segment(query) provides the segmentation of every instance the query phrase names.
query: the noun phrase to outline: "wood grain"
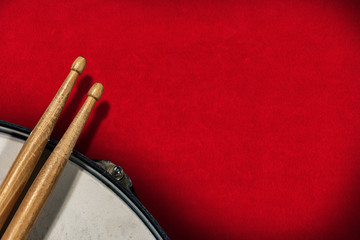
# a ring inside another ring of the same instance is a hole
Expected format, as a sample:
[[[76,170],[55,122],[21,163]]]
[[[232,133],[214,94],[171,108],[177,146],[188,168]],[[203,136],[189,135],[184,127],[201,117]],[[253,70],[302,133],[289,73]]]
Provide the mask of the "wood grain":
[[[25,196],[3,236],[2,240],[21,240],[26,238],[39,215],[41,210],[44,206],[60,175],[67,162],[79,136],[92,109],[95,103],[102,96],[103,86],[99,83],[95,83],[88,93],[88,97],[69,127],[47,160]]]
[[[25,186],[40,157],[49,139],[54,127],[65,104],[77,78],[84,70],[86,63],[86,59],[82,57],[78,57],[71,66],[71,70],[46,110],[21,149],[12,166],[6,176],[0,187],[0,229],[1,229]]]

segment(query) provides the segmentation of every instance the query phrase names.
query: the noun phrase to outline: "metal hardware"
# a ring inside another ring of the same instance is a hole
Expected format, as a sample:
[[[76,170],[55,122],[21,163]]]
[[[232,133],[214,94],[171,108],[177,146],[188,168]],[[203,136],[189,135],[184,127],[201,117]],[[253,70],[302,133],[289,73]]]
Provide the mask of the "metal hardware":
[[[136,196],[130,177],[125,173],[121,167],[122,166],[118,166],[107,160],[94,160],[98,165],[106,171],[113,177],[123,186],[132,193]]]

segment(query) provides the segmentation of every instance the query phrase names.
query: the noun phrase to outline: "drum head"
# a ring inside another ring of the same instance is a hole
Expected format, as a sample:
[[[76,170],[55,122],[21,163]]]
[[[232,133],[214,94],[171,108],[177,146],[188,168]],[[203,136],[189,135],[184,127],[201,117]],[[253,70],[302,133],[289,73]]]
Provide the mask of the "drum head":
[[[56,186],[33,228],[28,239],[150,239],[169,239],[156,221],[133,194],[127,190],[115,179],[92,160],[79,153],[74,151],[69,160]],[[16,157],[31,130],[9,123],[0,121],[0,183],[1,183]],[[38,165],[37,170],[41,169],[41,165],[53,149],[57,142],[53,140],[50,140]]]

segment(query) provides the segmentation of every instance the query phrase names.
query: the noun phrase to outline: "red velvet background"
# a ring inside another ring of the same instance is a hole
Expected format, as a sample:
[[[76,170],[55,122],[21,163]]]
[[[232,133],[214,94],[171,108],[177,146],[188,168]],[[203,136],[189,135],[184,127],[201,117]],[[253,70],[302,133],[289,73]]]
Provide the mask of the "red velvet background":
[[[128,1],[14,1],[0,0],[0,119],[33,128],[68,73],[70,65],[78,55],[86,56],[88,64],[72,93],[53,135],[56,140],[60,138],[78,109],[92,83],[101,82],[105,87],[104,94],[88,122],[76,149],[92,158],[104,158],[121,165],[132,178],[139,198],[172,239],[360,239],[359,219],[360,215],[360,41],[359,3],[348,1],[173,1],[168,0]]]

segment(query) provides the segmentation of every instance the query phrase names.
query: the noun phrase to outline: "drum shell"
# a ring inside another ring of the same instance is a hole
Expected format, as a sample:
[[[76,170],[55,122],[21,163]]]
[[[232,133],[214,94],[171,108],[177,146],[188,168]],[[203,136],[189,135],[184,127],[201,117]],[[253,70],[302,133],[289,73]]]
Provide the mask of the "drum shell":
[[[54,205],[60,199],[56,199],[57,195],[61,194],[63,189],[67,189],[65,196],[61,197],[60,201],[70,202],[75,200],[68,200],[77,195],[74,189],[66,187],[73,184],[75,180],[79,182],[85,179],[97,189],[108,189],[98,195],[111,196],[117,200],[106,201],[95,199],[97,195],[91,197],[82,196],[82,198],[75,207],[78,212],[85,202],[97,209],[107,209],[104,213],[100,212],[98,217],[92,215],[93,222],[100,230],[108,233],[116,239],[123,237],[128,237],[143,238],[144,236],[137,235],[138,230],[132,231],[124,230],[130,228],[119,218],[118,228],[115,226],[117,222],[113,216],[121,215],[116,206],[124,205],[123,211],[131,211],[130,215],[136,216],[133,220],[135,225],[130,225],[136,229],[136,225],[144,224],[153,239],[168,239],[168,237],[156,221],[141,203],[134,194],[129,191],[104,169],[100,167],[92,160],[74,150],[65,169],[68,169],[59,180],[60,185],[55,188],[55,192],[51,196],[44,211],[40,216],[38,222],[44,224],[40,227],[35,225],[29,239],[37,239],[41,238],[48,239],[52,239],[49,231],[54,230],[54,226],[48,224],[45,215],[53,214],[53,222],[60,222],[55,220],[60,218],[65,211],[60,210],[65,207],[61,205],[58,212],[50,210],[46,213],[46,209]],[[0,121],[0,138],[6,136],[14,142],[12,146],[0,146],[0,158],[7,159],[15,159],[17,152],[29,134],[30,130],[14,124],[3,121]],[[58,239],[98,239],[112,239],[103,235],[97,235],[92,231],[88,231],[84,230],[77,236],[58,236]],[[57,141],[51,139],[47,145],[46,150],[41,158],[45,160],[57,143]],[[0,166],[2,177],[0,174],[0,182],[4,177],[5,167]],[[106,226],[105,221],[115,223],[114,227]],[[113,206],[107,206],[108,202],[114,202]],[[41,166],[41,160],[36,169],[39,170]],[[88,193],[94,192],[94,189],[89,189]],[[115,232],[109,233],[105,228]],[[83,189],[87,187],[86,185],[78,189]],[[70,225],[63,224],[65,228]],[[4,161],[0,161],[0,165],[4,163]],[[87,212],[96,211],[93,209]],[[11,155],[8,151],[12,151]],[[95,201],[99,201],[98,205]]]

